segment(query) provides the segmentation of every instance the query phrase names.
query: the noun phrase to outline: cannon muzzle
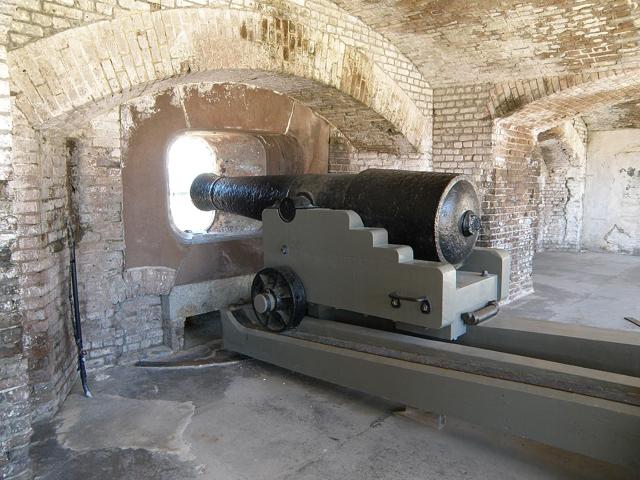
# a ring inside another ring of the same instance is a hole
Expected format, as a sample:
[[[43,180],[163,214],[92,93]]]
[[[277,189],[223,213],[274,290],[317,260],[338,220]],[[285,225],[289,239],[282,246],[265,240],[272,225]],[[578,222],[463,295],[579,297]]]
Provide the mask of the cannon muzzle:
[[[208,173],[201,174],[193,181],[190,194],[194,205],[201,210],[219,210],[261,220],[263,210],[276,205],[284,199],[304,195],[314,207],[351,210],[359,214],[365,226],[386,228],[390,243],[412,246],[415,259],[461,264],[472,251],[480,231],[480,203],[474,186],[464,175],[446,173],[370,169],[354,175],[279,175],[232,177],[223,177]]]

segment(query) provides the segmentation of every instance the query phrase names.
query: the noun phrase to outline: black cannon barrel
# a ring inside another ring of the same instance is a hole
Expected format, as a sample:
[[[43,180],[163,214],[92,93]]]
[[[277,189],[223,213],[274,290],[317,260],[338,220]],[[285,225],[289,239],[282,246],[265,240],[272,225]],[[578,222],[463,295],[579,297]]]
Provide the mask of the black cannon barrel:
[[[224,177],[206,173],[198,176],[191,185],[191,199],[200,210],[220,210],[260,220],[264,209],[271,207],[285,198],[292,198],[303,193],[316,207],[353,210],[358,213],[367,227],[381,227],[387,229],[390,243],[412,246],[416,259],[447,262],[458,265],[469,255],[477,240],[480,228],[479,212],[480,204],[473,184],[463,175],[447,173],[370,169],[354,175],[288,175]]]

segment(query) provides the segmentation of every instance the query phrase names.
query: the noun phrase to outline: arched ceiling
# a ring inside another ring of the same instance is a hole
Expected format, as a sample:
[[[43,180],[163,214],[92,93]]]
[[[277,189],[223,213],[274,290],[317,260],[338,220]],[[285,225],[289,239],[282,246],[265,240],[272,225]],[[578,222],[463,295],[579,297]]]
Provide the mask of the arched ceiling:
[[[494,82],[515,79],[604,71],[614,68],[632,69],[640,66],[640,2],[633,0],[333,0],[340,6],[383,35],[414,63],[432,86],[460,83]]]
[[[603,78],[569,88],[546,96],[525,105],[499,121],[503,128],[510,129],[511,128],[527,130],[536,134],[542,132],[577,116],[586,116],[595,114],[634,99],[640,98],[640,77],[636,71],[624,74]]]
[[[284,42],[281,35],[268,35],[270,25],[281,25],[281,18],[235,9],[191,9],[186,8],[136,14],[65,30],[8,52],[8,62],[16,104],[35,127],[43,128],[67,127],[71,120],[84,118],[88,112],[110,107],[170,84],[201,81],[251,84],[281,92],[310,107],[345,135],[354,147],[369,145],[388,153],[411,153],[428,146],[430,123],[405,91],[377,65],[360,58],[360,53],[320,30],[306,28],[304,41],[291,37]],[[308,42],[322,48],[321,53],[308,55]]]
[[[640,129],[640,98],[636,98],[635,100],[624,102],[613,106],[593,112],[583,117],[584,120],[590,130],[610,130],[627,128]]]
[[[636,0],[257,0],[248,7],[257,11],[276,10],[295,21],[318,21],[327,32],[336,32],[340,35],[350,34],[350,43],[362,49],[366,44],[381,55],[389,54],[396,59],[395,69],[418,68],[432,87],[452,84],[494,82],[581,73],[640,68],[640,2]],[[10,32],[12,48],[70,27],[127,14],[129,9],[146,11],[192,5],[218,7],[229,6],[228,0],[174,1],[139,0],[135,2],[117,2],[116,6],[96,10],[93,0],[58,1],[54,3],[29,0],[17,0],[19,9]],[[75,4],[76,10],[61,6]],[[86,2],[88,11],[80,10]]]

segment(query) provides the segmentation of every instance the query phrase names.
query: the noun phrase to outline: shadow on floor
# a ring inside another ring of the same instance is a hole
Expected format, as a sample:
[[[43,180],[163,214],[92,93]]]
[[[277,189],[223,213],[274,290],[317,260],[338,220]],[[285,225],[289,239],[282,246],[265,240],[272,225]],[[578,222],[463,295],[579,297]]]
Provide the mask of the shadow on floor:
[[[397,414],[400,406],[252,360],[245,360],[234,363],[197,368],[168,369],[128,367],[115,367],[90,376],[94,399],[85,399],[77,387],[53,420],[37,425],[32,452],[36,474],[43,480],[104,479],[213,479],[236,480],[259,479],[497,479],[624,479],[633,477],[620,468],[513,436],[500,434],[449,419],[445,428],[440,430]]]

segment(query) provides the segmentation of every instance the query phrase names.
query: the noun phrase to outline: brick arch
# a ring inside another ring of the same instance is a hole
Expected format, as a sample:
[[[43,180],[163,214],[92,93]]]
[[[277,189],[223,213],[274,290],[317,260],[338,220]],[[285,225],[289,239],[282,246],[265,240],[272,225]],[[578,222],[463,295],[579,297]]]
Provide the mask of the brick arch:
[[[636,98],[640,96],[640,70],[603,74],[588,74],[538,78],[524,81],[512,81],[492,87],[487,108],[492,119],[504,119],[509,123],[517,125],[531,126],[537,131],[543,131],[573,117]]]
[[[506,107],[502,111],[493,105],[488,108],[494,116],[492,157],[493,163],[491,184],[486,198],[485,219],[484,223],[486,235],[484,239],[487,245],[509,249],[512,254],[512,296],[517,297],[532,291],[532,262],[535,249],[535,231],[537,227],[539,195],[537,178],[539,167],[538,160],[533,154],[538,134],[581,115],[634,98],[640,98],[640,72],[633,71],[580,82],[557,82],[557,91],[543,96],[540,91],[519,89],[519,96],[512,95],[513,101],[500,103]]]
[[[425,116],[403,89],[364,53],[343,43],[338,37],[322,31],[287,23],[284,29],[282,19],[262,13],[238,10],[201,8],[169,10],[133,15],[71,29],[11,51],[8,59],[13,90],[17,93],[16,103],[35,127],[47,128],[66,123],[79,112],[99,111],[103,105],[111,106],[176,82],[213,81],[246,83],[273,89],[305,103],[330,122],[355,144],[365,144],[364,134],[367,130],[374,141],[399,153],[412,150],[427,151],[430,140],[430,118]]]

